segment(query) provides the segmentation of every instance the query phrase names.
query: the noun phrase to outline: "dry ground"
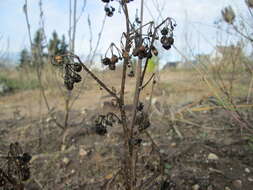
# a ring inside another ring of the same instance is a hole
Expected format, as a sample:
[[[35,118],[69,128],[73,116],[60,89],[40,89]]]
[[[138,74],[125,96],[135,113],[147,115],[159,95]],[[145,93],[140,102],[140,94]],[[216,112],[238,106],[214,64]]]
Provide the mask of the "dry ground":
[[[212,92],[195,72],[177,71],[172,72],[164,71],[160,75],[154,96],[160,103],[153,105],[151,117],[152,126],[148,129],[161,149],[161,153],[166,157],[165,175],[169,181],[176,184],[175,190],[253,190],[253,138],[238,129],[238,126],[227,111],[221,109],[194,111],[187,108],[194,107],[207,107],[214,106],[213,102],[207,97],[214,96]],[[121,127],[113,127],[105,137],[86,133],[86,128],[93,124],[91,119],[102,110],[100,105],[105,99],[106,93],[87,78],[87,84],[82,89],[82,93],[75,102],[70,115],[70,130],[63,134],[61,129],[53,122],[44,105],[38,90],[25,91],[0,97],[0,154],[7,152],[9,143],[16,141],[20,142],[24,150],[34,155],[31,163],[32,177],[27,183],[27,189],[50,189],[88,189],[101,189],[106,180],[110,180],[119,167],[122,148],[121,136]],[[64,103],[63,98],[57,90],[48,90],[46,93],[51,106],[55,108],[54,115],[60,123],[64,119]],[[111,73],[99,74],[107,83],[119,89],[120,73]],[[142,153],[144,160],[148,153],[151,149],[151,145],[143,134]],[[128,79],[127,92],[127,102],[130,102],[133,94],[134,79]],[[242,110],[252,124],[252,109]],[[239,104],[244,104],[245,100],[239,97],[243,90],[239,91],[236,99]],[[143,101],[150,93],[150,85],[142,94]],[[150,158],[149,163],[149,169],[156,166],[156,161]],[[158,182],[150,188],[156,190],[161,189]],[[246,82],[238,80],[240,85]],[[172,186],[165,189],[172,190]],[[237,88],[243,89],[239,84]],[[142,173],[144,178],[146,173]]]

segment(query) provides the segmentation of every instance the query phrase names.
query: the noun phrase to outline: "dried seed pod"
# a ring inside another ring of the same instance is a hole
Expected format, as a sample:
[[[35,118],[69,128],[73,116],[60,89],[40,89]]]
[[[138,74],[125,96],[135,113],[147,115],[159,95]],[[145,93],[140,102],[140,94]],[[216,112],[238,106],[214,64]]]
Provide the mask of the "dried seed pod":
[[[253,8],[253,0],[245,0],[246,3],[249,8]]]
[[[118,56],[114,55],[113,54],[110,60],[110,61],[112,64],[116,64],[117,63],[119,59]]]
[[[161,31],[161,33],[164,37],[165,36],[169,33],[169,31],[168,27],[164,27]]]
[[[102,63],[105,65],[110,65],[111,63],[111,62],[110,58],[106,57],[102,59]]]
[[[75,72],[81,72],[82,70],[82,66],[78,63],[74,63],[73,67],[72,67]]]
[[[151,48],[151,52],[156,56],[158,56],[158,51],[155,46],[152,46]]]
[[[229,7],[225,7],[222,11],[222,16],[225,22],[227,22],[229,24],[233,24],[234,20],[235,20],[235,16],[236,16],[234,12],[234,11],[231,6],[227,6]]]

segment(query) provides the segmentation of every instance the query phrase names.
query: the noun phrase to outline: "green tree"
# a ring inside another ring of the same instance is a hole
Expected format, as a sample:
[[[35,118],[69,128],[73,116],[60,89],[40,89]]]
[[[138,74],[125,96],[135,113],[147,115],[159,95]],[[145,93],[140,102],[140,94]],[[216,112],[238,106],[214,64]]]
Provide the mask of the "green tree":
[[[31,56],[27,49],[25,47],[21,52],[20,54],[19,65],[20,68],[29,67],[31,66]]]
[[[68,50],[68,46],[65,41],[65,37],[63,34],[61,41],[60,40],[59,54],[66,54]]]
[[[42,29],[40,29],[36,31],[35,36],[33,42],[32,53],[34,60],[32,66],[36,66],[36,65],[40,67],[43,66],[44,61],[43,60],[45,59],[43,59],[45,55],[44,50],[45,46],[43,44],[44,38]]]
[[[50,55],[54,55],[63,54],[67,53],[67,48],[68,46],[65,41],[65,36],[63,35],[61,40],[59,39],[58,34],[54,31],[52,35],[52,39],[50,39],[49,44],[49,51]]]
[[[54,31],[52,35],[52,39],[50,39],[49,44],[49,54],[52,55],[56,55],[59,51],[61,41],[60,40],[58,37],[58,34]]]

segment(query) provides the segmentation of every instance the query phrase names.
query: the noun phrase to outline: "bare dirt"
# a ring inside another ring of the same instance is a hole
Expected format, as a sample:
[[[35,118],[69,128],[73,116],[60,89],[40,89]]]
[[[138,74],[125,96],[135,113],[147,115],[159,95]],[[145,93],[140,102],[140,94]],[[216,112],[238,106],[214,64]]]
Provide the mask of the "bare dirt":
[[[122,155],[122,131],[119,125],[111,128],[106,136],[100,136],[89,132],[94,117],[101,109],[100,105],[106,92],[100,91],[93,83],[92,87],[84,92],[77,101],[70,114],[70,122],[71,126],[65,133],[56,125],[51,116],[47,113],[40,96],[39,91],[28,91],[6,96],[0,98],[0,154],[7,154],[9,143],[17,141],[21,144],[25,152],[29,152],[33,157],[31,161],[32,178],[25,183],[28,190],[47,189],[100,190],[110,180],[120,167],[120,159]],[[228,112],[221,109],[193,112],[189,110],[177,115],[175,110],[179,110],[184,107],[186,103],[198,99],[209,93],[200,88],[201,93],[195,96],[192,94],[196,87],[192,90],[188,88],[188,94],[178,99],[175,94],[166,92],[162,93],[157,92],[157,99],[169,103],[168,112],[160,113],[156,106],[152,107],[151,121],[152,125],[148,130],[159,147],[165,161],[165,169],[163,178],[159,178],[149,189],[154,190],[253,190],[253,138],[240,128]],[[48,92],[50,104],[55,106],[54,116],[61,122],[64,117],[64,104],[61,98],[56,98]],[[145,158],[146,153],[150,152],[152,148],[146,136],[142,135],[143,140],[141,145],[143,149],[141,157]],[[150,157],[147,170],[141,177],[148,177],[148,173],[155,171],[156,160]],[[180,82],[184,85],[187,80],[180,75],[176,75],[169,81]],[[252,118],[252,110],[243,110],[245,117]],[[131,88],[132,81],[127,88],[129,101],[132,95]],[[213,106],[207,101],[193,106]],[[167,81],[168,77],[162,75],[161,82]],[[158,89],[163,90],[165,86],[161,85]],[[182,89],[175,89],[176,93]]]

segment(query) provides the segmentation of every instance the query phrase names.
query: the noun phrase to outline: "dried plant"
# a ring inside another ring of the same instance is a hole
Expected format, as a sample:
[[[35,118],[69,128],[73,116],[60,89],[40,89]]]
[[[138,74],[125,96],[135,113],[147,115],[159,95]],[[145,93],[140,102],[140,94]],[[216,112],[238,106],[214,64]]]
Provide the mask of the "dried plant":
[[[24,188],[24,182],[30,179],[31,173],[30,175],[30,170],[29,163],[32,157],[29,153],[23,153],[22,149],[19,143],[15,142],[16,143],[11,143],[9,149],[7,156],[1,156],[2,161],[3,165],[1,165],[0,172],[0,187],[1,187],[5,190],[23,190]]]
[[[126,30],[122,35],[119,48],[112,42],[101,61],[103,65],[107,66],[111,70],[115,70],[119,61],[123,64],[120,92],[116,92],[116,88],[111,88],[103,81],[96,76],[82,61],[80,57],[71,52],[63,55],[59,55],[52,58],[52,64],[63,68],[63,72],[64,84],[69,91],[74,90],[74,84],[81,81],[82,79],[79,73],[82,70],[86,72],[105,90],[116,100],[116,104],[120,112],[120,116],[110,113],[106,115],[100,115],[95,123],[96,131],[99,135],[103,135],[107,133],[107,128],[116,122],[122,126],[123,134],[124,154],[120,171],[116,173],[121,175],[123,180],[121,183],[125,189],[129,190],[138,189],[146,189],[152,186],[157,178],[163,174],[164,166],[164,161],[158,147],[147,130],[150,126],[149,115],[149,111],[150,105],[146,108],[140,101],[140,93],[147,85],[151,80],[155,84],[154,74],[145,84],[144,81],[148,62],[153,56],[157,56],[159,52],[155,46],[155,42],[159,41],[165,50],[169,50],[174,42],[173,33],[176,23],[172,18],[168,17],[156,26],[153,21],[143,24],[143,8],[144,0],[141,1],[141,14],[135,18],[133,22],[130,21],[128,9],[128,3],[132,2],[129,0],[117,0],[125,16]],[[157,155],[159,162],[157,169],[146,179],[143,175],[145,168],[139,167],[139,161],[142,138],[144,134],[151,141],[153,149],[151,153]],[[125,108],[125,87],[127,80],[127,71],[130,70],[128,77],[136,77],[136,85],[133,103],[133,112],[131,116],[127,116]],[[115,8],[110,4],[111,0],[102,0],[105,5],[105,14],[110,17],[114,15]],[[132,62],[135,56],[138,60],[135,74],[133,69]],[[111,189],[109,187],[107,183],[107,189]],[[163,185],[167,187],[167,183]]]

